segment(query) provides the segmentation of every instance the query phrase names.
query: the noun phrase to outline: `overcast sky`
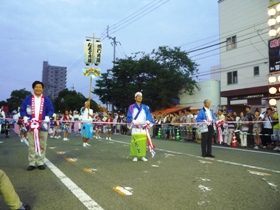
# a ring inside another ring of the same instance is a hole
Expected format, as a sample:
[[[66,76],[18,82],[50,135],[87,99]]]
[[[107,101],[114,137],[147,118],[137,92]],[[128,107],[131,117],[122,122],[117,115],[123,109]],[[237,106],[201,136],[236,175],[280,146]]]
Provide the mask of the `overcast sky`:
[[[110,39],[106,38],[106,29],[109,25],[109,35],[118,41],[116,52],[117,58],[124,58],[136,52],[143,51],[148,53],[162,45],[173,47],[180,46],[182,50],[188,51],[218,42],[219,33],[218,5],[217,0],[197,0],[193,1],[185,0],[65,0],[28,0],[24,1],[14,0],[1,0],[0,7],[0,70],[1,74],[0,93],[0,101],[8,99],[12,91],[24,88],[32,92],[31,84],[36,80],[42,80],[42,69],[43,61],[48,61],[50,65],[63,66],[68,68],[67,83],[67,89],[74,89],[88,97],[89,89],[89,78],[82,75],[82,68],[86,67],[83,62],[83,46],[86,36],[95,36],[102,39],[103,48],[101,64],[99,66],[104,72],[112,67],[113,53],[113,47]],[[208,72],[212,66],[220,65],[218,51],[210,50],[207,54],[206,50],[188,54],[190,58],[200,65],[199,69],[202,74],[201,81],[209,78]],[[94,101],[99,102],[98,97],[93,95]]]

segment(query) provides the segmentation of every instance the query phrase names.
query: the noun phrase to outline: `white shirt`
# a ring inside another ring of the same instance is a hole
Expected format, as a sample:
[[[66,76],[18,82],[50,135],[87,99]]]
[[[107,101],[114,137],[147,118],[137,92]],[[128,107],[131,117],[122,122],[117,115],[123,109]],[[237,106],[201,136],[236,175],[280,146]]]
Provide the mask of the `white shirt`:
[[[192,114],[188,114],[186,117],[186,121],[187,123],[191,123],[193,118],[193,115]]]
[[[272,125],[270,121],[272,121],[271,117],[269,115],[269,119],[268,116],[266,116],[264,120],[266,121],[263,122],[264,128],[272,129]]]
[[[35,100],[35,119],[39,120],[40,107],[41,103],[41,99],[42,95],[39,97],[38,98],[35,94],[34,96]],[[40,119],[43,120],[45,119]]]
[[[92,122],[92,118],[93,117],[89,116],[89,114],[93,115],[93,110],[91,109],[85,108],[82,115],[82,122]]]
[[[0,110],[2,117],[3,118],[5,118],[5,112],[2,110]]]
[[[74,120],[77,119],[79,119],[80,116],[77,114],[76,114],[73,116]]]
[[[206,116],[207,120],[212,120],[213,122],[212,114],[210,110],[211,109],[209,109],[206,107],[204,107],[206,111]]]

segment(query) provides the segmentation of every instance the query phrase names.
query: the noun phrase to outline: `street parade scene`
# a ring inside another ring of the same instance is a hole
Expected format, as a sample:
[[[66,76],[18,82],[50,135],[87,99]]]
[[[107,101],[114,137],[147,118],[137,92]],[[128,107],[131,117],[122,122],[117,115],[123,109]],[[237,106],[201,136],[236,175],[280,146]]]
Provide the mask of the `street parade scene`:
[[[135,1],[133,5],[127,0],[111,3],[94,0],[85,4],[76,0],[53,0],[19,3],[4,0],[0,15],[6,24],[0,23],[5,32],[0,38],[1,47],[9,49],[2,40],[9,42],[11,50],[0,61],[0,67],[6,72],[21,68],[21,76],[13,77],[5,74],[2,79],[0,98],[0,210],[83,210],[150,210],[154,209],[195,210],[235,210],[276,210],[280,209],[280,59],[280,40],[278,36],[280,25],[280,0],[257,0],[252,7],[248,2],[221,0],[207,4],[203,2],[189,2],[178,0]],[[181,26],[173,17],[165,22],[156,18],[173,11],[177,18],[185,19],[191,7],[196,13],[201,9],[210,12],[202,15],[201,21],[192,26],[201,24],[205,28],[198,34],[190,34],[190,28],[177,30]],[[8,70],[3,61],[9,61],[12,52],[20,52],[29,62],[12,62]],[[217,41],[211,41],[211,37],[205,38],[205,33],[211,33],[212,23],[216,23]],[[36,33],[42,37],[42,51],[34,52],[37,40]],[[37,10],[36,19],[30,20],[28,7]],[[125,11],[134,11],[130,14],[123,13],[119,20],[107,18]],[[81,30],[86,24],[97,25],[102,24],[104,28],[94,27],[89,30]],[[174,44],[168,41],[167,35],[171,30],[176,37]],[[10,17],[8,11],[14,8],[18,13],[15,17]],[[129,35],[134,30],[135,39],[130,42]],[[126,54],[128,46],[132,47],[131,55]],[[24,37],[30,33],[35,33],[34,38]],[[11,35],[17,30],[21,38]],[[94,7],[94,19],[89,15]],[[105,25],[107,21],[113,21],[113,25]],[[152,48],[142,48],[147,43]],[[257,12],[255,21],[251,16]],[[15,22],[22,21],[22,27]],[[130,31],[122,28],[132,27]],[[152,35],[145,39],[146,33]],[[238,19],[241,15],[245,20]],[[52,37],[52,31],[57,37]],[[36,21],[40,19],[40,26]]]

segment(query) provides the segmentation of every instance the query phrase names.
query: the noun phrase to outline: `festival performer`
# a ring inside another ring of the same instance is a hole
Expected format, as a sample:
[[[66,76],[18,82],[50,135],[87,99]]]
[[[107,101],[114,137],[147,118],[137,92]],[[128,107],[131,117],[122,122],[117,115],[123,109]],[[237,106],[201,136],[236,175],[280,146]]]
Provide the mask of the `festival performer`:
[[[20,135],[20,132],[18,123],[17,123],[19,118],[19,114],[16,110],[15,112],[13,112],[14,127],[13,129],[16,134]]]
[[[109,114],[108,113],[108,118],[104,121],[108,123],[107,125],[106,123],[106,140],[111,140],[112,134],[112,127],[113,119],[111,115]]]
[[[2,123],[4,126],[5,122],[5,119],[6,115],[3,109],[4,107],[3,105],[0,109],[0,133],[2,133]]]
[[[69,115],[69,112],[66,110],[62,120],[64,124],[63,128],[64,132],[64,136],[63,141],[67,141],[69,140],[68,138],[68,134],[70,129],[70,125],[71,119]]]
[[[27,130],[24,124],[23,117],[19,117],[18,122],[17,120],[18,127],[19,125],[20,134],[20,138],[21,142],[23,142],[27,141]]]
[[[54,132],[54,125],[53,121],[54,123],[54,119],[52,116],[50,119],[49,129],[48,132],[50,136],[50,138],[54,138],[55,133]]]
[[[154,122],[148,106],[144,104],[140,103],[142,102],[142,94],[141,92],[137,92],[136,94],[135,92],[135,103],[129,106],[127,114],[127,120],[128,126],[131,130],[132,138],[131,136],[130,154],[133,158],[134,156],[133,161],[137,161],[139,159],[138,158],[143,161],[147,161],[146,156],[146,146],[147,136],[148,138],[149,147],[153,152],[154,147],[151,142],[149,137],[148,128],[151,127]]]
[[[35,93],[25,98],[21,105],[20,110],[20,115],[23,116],[24,123],[27,125],[27,133],[29,145],[29,152],[28,157],[29,165],[27,169],[29,171],[35,170],[36,164],[41,171],[45,169],[44,161],[46,149],[48,133],[48,124],[50,121],[50,117],[54,114],[54,109],[51,100],[47,97],[42,94],[44,89],[44,84],[39,81],[35,81],[32,85],[33,91]]]
[[[214,112],[210,108],[211,103],[210,100],[206,99],[205,101],[204,99],[204,106],[199,112],[197,116],[196,120],[202,124],[199,124],[201,133],[202,135],[201,147],[202,153],[202,157],[210,157],[214,158],[216,156],[212,155],[212,140],[215,127],[216,118]]]
[[[92,145],[88,144],[88,139],[91,138],[92,138],[93,133],[93,129],[92,120],[94,116],[93,114],[93,110],[91,109],[90,108],[90,99],[88,99],[85,103],[84,107],[81,108],[80,112],[82,115],[82,130],[81,134],[83,138],[83,147],[87,147]]]
[[[80,119],[79,120],[80,116],[78,111],[74,111],[74,116],[73,114],[74,122],[74,133],[80,133],[79,131],[79,127],[80,121],[79,123]]]
[[[61,138],[60,134],[62,130],[61,122],[60,119],[59,115],[57,115],[55,120],[53,121],[54,131],[53,129],[54,134],[54,138],[58,139]]]
[[[102,122],[101,124],[102,120],[100,116],[97,116],[95,122],[95,127],[94,125],[95,129],[95,136],[93,136],[97,139],[100,139],[101,138],[100,135],[102,127]]]
[[[2,133],[5,133],[5,137],[8,138],[9,138],[10,125],[8,120],[6,120],[4,125],[2,125]]]

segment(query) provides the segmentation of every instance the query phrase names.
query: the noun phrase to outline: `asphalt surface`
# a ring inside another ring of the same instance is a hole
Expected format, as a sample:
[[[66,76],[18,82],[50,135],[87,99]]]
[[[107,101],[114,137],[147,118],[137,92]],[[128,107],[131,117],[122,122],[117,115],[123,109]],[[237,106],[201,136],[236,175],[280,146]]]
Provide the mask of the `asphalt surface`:
[[[102,139],[89,139],[91,147],[83,148],[81,137],[74,134],[69,135],[70,141],[64,141],[60,139],[48,139],[48,145],[46,159],[46,170],[27,171],[28,161],[27,162],[28,147],[26,143],[21,143],[17,135],[12,132],[9,140],[2,135],[0,141],[4,141],[0,145],[0,168],[7,173],[22,201],[31,205],[33,210],[70,210],[96,209],[115,210],[150,210],[161,209],[198,210],[202,209],[213,210],[235,209],[242,210],[280,210],[280,153],[268,149],[264,150],[242,149],[217,146],[213,146],[213,153],[217,158],[201,158],[200,144],[159,139],[153,139],[156,149],[156,155],[153,159],[147,152],[148,161],[133,162],[129,154],[129,148],[130,136],[118,135],[113,135],[112,140],[105,140],[104,134],[101,135]],[[0,197],[0,210],[9,209]],[[114,189],[120,189],[124,188],[126,195]]]

